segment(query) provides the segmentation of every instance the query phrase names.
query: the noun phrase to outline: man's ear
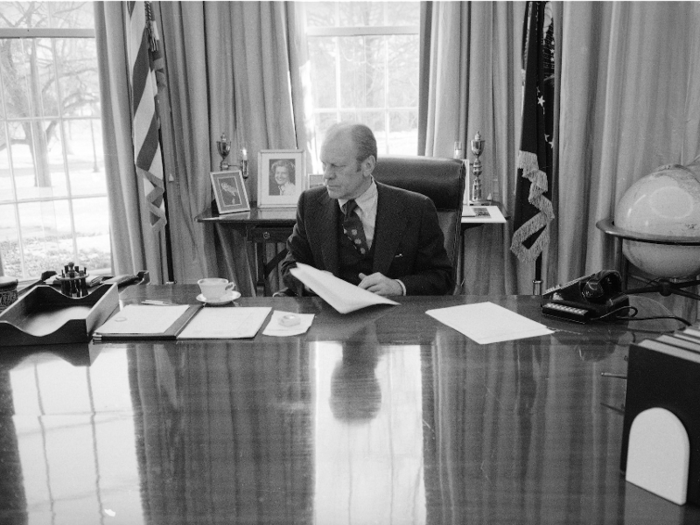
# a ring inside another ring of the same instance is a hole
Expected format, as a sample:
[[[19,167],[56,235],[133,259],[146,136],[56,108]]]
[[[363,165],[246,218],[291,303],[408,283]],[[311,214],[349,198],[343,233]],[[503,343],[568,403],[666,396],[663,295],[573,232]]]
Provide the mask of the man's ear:
[[[363,176],[371,176],[376,165],[376,160],[374,156],[370,154],[366,159],[362,161],[361,166]]]

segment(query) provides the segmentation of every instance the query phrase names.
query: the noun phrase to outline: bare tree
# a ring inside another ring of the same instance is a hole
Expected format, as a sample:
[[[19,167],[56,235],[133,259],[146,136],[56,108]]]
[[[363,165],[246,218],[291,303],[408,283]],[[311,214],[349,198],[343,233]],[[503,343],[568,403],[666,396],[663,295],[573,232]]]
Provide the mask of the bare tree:
[[[0,70],[5,98],[6,119],[11,122],[14,118],[23,132],[0,138],[0,150],[15,144],[25,144],[29,146],[35,165],[35,185],[40,186],[51,186],[48,152],[50,143],[57,138],[58,117],[77,115],[92,104],[98,104],[99,97],[94,61],[87,60],[89,53],[88,46],[95,46],[92,39],[7,38],[0,40]],[[66,2],[4,2],[0,14],[0,26],[8,28],[71,28],[82,27],[81,23],[86,15],[86,3]]]

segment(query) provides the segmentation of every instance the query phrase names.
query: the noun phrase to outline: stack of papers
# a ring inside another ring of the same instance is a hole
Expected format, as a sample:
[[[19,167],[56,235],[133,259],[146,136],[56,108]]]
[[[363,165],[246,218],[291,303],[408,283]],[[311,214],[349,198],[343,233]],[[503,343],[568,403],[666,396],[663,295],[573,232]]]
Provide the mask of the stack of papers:
[[[554,333],[544,325],[490,302],[484,302],[430,310],[425,313],[462,333],[479,344],[485,344],[546,335]]]
[[[361,288],[336,277],[331,274],[301,263],[297,263],[297,267],[290,270],[291,274],[317,294],[340,313],[349,313],[373,305],[384,304],[395,305],[399,303]]]

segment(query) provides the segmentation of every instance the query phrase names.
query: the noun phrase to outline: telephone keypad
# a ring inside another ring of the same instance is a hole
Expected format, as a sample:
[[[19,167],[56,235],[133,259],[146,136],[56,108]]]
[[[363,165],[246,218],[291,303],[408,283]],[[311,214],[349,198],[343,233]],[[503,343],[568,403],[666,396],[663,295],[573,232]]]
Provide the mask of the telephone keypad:
[[[542,305],[542,310],[543,314],[561,318],[581,323],[585,323],[589,319],[591,312],[585,309],[551,302]]]

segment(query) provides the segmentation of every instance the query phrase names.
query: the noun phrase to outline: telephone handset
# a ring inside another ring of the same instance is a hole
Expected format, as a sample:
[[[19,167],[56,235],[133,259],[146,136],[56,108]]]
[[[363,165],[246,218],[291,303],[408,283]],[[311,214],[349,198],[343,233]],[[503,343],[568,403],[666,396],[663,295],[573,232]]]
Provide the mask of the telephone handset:
[[[541,308],[544,314],[583,323],[597,319],[615,310],[629,305],[628,297],[622,291],[622,280],[619,272],[612,270],[604,270],[596,273],[578,278],[567,283],[558,285],[545,291]]]

